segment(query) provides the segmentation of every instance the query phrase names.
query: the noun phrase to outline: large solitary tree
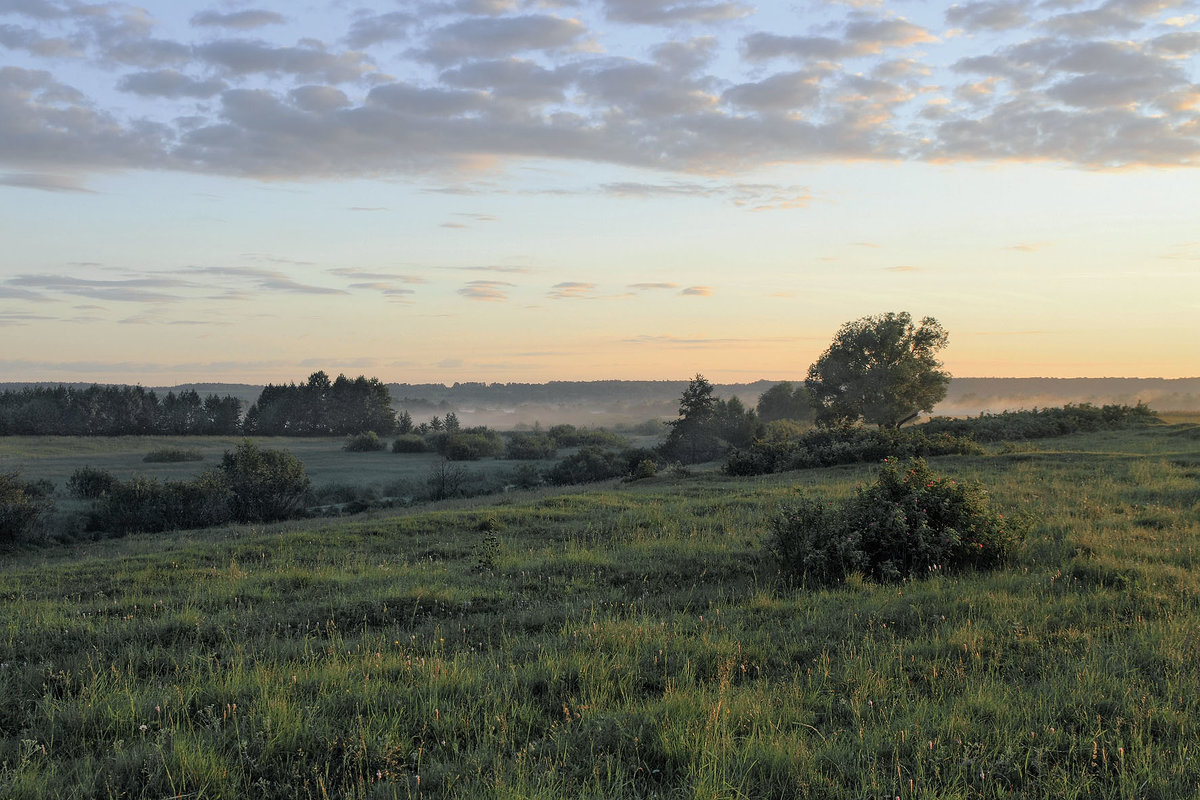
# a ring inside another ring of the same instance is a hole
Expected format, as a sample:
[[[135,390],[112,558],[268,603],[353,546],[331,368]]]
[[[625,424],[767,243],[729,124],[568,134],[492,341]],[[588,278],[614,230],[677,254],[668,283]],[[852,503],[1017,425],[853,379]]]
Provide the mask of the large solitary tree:
[[[897,428],[923,411],[929,412],[946,394],[950,376],[936,356],[948,343],[948,334],[933,317],[925,317],[916,325],[908,312],[890,313],[865,317],[841,325],[830,346],[810,368],[805,384],[818,410],[817,421],[826,425],[852,422],[859,419],[885,427]]]

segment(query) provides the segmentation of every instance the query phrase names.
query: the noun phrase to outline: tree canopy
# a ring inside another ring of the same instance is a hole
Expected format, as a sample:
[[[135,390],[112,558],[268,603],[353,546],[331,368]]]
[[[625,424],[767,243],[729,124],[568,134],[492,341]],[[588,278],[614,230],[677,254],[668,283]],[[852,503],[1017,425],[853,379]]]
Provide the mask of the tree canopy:
[[[885,427],[897,428],[923,411],[929,412],[946,394],[950,378],[935,355],[947,345],[949,335],[933,317],[925,317],[916,325],[908,312],[891,313],[864,317],[841,325],[830,346],[809,369],[805,385],[817,408],[817,421],[823,424],[837,424],[862,420]]]

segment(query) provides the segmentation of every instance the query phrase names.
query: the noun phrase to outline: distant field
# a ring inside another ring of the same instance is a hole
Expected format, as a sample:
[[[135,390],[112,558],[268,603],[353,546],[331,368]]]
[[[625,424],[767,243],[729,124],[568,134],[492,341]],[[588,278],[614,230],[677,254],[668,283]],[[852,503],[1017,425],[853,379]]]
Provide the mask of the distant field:
[[[518,798],[1195,798],[1200,786],[1200,426],[1184,423],[991,447],[988,455],[935,459],[937,471],[983,481],[1004,513],[1032,514],[1034,529],[1009,568],[993,574],[948,574],[895,587],[853,581],[835,589],[807,590],[782,583],[762,547],[778,504],[800,492],[832,500],[870,477],[865,466],[737,479],[709,473],[563,491],[543,490],[332,520],[178,533],[8,553],[0,568],[0,797]],[[130,470],[147,448],[130,441],[128,453],[99,452]],[[313,467],[334,453],[311,440]],[[382,453],[352,456],[363,463],[404,458]]]

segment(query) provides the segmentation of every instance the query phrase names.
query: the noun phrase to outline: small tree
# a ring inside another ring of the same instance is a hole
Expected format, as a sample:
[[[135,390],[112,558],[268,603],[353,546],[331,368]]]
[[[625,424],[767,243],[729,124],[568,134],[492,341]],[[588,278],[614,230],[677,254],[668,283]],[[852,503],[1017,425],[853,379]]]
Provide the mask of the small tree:
[[[36,487],[21,480],[19,472],[0,473],[0,545],[14,541],[32,531],[38,522],[50,509],[52,501],[39,492]]]
[[[714,386],[698,373],[690,382],[680,398],[679,417],[667,423],[671,429],[662,447],[665,454],[689,463],[696,463],[709,460],[718,456],[724,448],[714,429],[720,401],[714,397]]]
[[[449,459],[444,458],[431,469],[427,479],[431,500],[441,500],[455,497],[462,493],[468,474],[466,469],[456,464],[451,463]]]
[[[832,344],[809,369],[805,385],[818,409],[817,421],[826,425],[844,424],[861,419],[884,427],[897,428],[923,411],[929,412],[945,396],[950,379],[935,355],[947,345],[948,334],[934,318],[926,317],[916,326],[907,312],[865,317],[844,324],[835,336]]]

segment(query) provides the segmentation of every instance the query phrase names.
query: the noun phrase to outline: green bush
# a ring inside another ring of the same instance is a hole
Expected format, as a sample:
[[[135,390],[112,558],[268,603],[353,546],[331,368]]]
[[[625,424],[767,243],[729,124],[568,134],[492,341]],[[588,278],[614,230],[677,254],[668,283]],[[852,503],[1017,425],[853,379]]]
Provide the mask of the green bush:
[[[423,453],[428,451],[423,437],[417,434],[402,434],[393,441],[391,448],[392,453]]]
[[[0,544],[11,543],[32,533],[39,522],[53,507],[53,501],[41,486],[22,481],[19,472],[0,473]]]
[[[111,473],[105,470],[89,466],[85,466],[75,470],[67,482],[68,491],[74,496],[83,499],[96,499],[106,494],[118,483],[118,479]]]
[[[374,431],[356,433],[348,437],[343,450],[349,452],[378,452],[386,449],[386,445]]]
[[[447,434],[442,452],[447,458],[453,461],[476,460],[498,456],[504,449],[504,441],[498,432],[484,427],[472,427],[453,433]]]
[[[550,483],[564,485],[594,482],[627,475],[630,469],[627,458],[622,452],[589,445],[581,448],[578,452],[563,459],[547,472],[545,477]]]
[[[658,469],[656,461],[650,458],[646,458],[638,462],[629,473],[629,480],[639,480],[654,477],[657,473]]]
[[[852,497],[833,504],[804,500],[783,509],[773,522],[771,549],[784,574],[799,581],[820,584],[837,583],[855,572],[880,582],[912,579],[948,569],[988,569],[1000,566],[1024,534],[1023,526],[993,510],[984,489],[976,483],[961,482],[934,474],[922,459],[914,459],[902,470],[894,458],[886,461],[874,485],[858,488]]]
[[[168,447],[153,450],[146,454],[142,461],[148,463],[175,463],[199,461],[204,460],[204,455],[195,449],[173,448]]]

